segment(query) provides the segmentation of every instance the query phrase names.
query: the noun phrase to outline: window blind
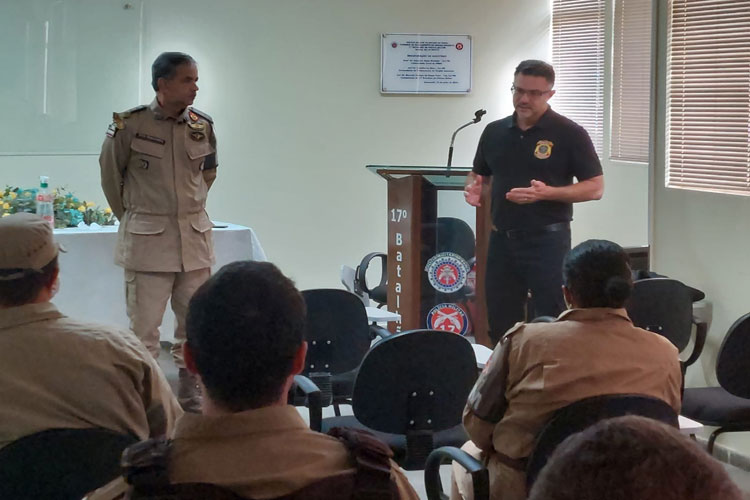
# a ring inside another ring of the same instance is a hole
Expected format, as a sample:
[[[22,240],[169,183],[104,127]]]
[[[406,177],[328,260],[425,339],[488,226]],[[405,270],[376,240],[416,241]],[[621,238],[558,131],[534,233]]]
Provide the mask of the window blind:
[[[669,0],[667,91],[667,159],[666,185],[670,187],[737,194],[750,195],[750,54],[750,3],[746,0]]]
[[[597,151],[601,157],[603,130],[604,57],[605,16],[604,0],[553,0],[552,21],[552,57],[556,75],[555,87],[557,91],[553,101],[555,110],[578,123],[587,130]]]
[[[613,58],[610,159],[647,163],[649,159],[650,99],[651,77],[652,0],[615,0],[613,38]]]

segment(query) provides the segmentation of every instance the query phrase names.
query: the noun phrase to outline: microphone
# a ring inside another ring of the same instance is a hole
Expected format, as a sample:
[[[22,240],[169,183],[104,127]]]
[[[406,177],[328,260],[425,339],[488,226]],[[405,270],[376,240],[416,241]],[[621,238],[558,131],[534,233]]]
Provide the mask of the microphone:
[[[454,145],[454,141],[456,136],[459,131],[468,126],[477,123],[481,120],[482,116],[486,114],[486,110],[482,109],[478,109],[475,113],[474,119],[465,124],[461,126],[453,133],[450,144],[448,156],[447,168],[446,173],[446,177],[450,177],[450,168],[452,164],[452,160]]]

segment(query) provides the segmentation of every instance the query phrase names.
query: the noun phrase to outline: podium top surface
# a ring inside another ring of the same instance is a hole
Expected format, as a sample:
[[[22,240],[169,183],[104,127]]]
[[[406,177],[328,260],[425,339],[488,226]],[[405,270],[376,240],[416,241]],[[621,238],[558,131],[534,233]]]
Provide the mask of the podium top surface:
[[[448,171],[446,166],[402,166],[380,165],[367,165],[366,168],[370,171],[382,177],[387,180],[396,179],[412,175],[418,175],[423,177],[429,182],[439,188],[446,189],[463,189],[466,177],[471,170],[471,167],[450,167],[449,177],[445,175]]]

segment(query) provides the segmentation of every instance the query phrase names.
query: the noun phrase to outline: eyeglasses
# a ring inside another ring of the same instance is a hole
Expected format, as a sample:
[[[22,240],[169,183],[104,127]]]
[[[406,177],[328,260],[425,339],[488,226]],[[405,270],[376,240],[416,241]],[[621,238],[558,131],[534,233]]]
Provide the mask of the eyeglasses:
[[[512,85],[510,89],[513,95],[521,97],[524,95],[528,95],[531,98],[539,98],[548,93],[552,90],[543,90],[545,91],[533,89],[534,90],[528,90]]]

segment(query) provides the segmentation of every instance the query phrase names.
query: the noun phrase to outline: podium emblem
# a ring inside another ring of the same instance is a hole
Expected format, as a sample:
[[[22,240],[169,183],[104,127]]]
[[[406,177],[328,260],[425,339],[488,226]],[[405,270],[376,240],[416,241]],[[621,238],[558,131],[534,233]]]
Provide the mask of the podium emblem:
[[[427,272],[430,283],[437,291],[444,293],[452,293],[461,289],[465,286],[469,267],[467,262],[458,254],[451,252],[441,252],[430,258],[427,262],[425,270]]]
[[[446,331],[460,335],[465,335],[469,327],[469,319],[465,311],[459,305],[451,303],[442,303],[433,307],[428,313],[426,323],[428,329],[441,330]]]

